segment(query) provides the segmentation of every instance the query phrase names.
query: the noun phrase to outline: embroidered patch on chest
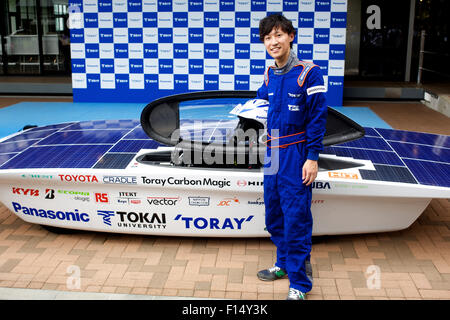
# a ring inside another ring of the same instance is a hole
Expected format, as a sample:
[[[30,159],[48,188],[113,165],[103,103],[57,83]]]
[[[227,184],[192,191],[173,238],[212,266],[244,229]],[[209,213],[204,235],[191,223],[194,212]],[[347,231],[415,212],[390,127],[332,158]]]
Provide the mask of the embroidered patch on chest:
[[[288,105],[289,111],[299,111],[300,108],[299,105]]]

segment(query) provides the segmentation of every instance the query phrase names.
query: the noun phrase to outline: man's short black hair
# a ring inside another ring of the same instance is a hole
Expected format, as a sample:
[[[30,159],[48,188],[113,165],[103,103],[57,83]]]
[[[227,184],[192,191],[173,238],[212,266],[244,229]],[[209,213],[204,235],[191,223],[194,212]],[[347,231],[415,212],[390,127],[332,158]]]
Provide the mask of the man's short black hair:
[[[278,29],[279,28],[283,31],[289,34],[293,33],[295,36],[296,31],[292,24],[292,22],[281,14],[274,14],[267,16],[260,21],[259,26],[259,31],[260,41],[264,43],[264,37],[269,34],[274,28]],[[291,43],[291,49],[292,47],[292,41]]]

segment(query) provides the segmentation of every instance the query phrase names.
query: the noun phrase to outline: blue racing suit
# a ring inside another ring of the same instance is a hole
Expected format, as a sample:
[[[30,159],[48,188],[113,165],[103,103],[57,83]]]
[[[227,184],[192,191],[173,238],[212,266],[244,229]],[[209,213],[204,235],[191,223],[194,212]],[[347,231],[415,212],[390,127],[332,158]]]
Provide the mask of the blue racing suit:
[[[268,138],[264,174],[264,199],[266,211],[266,226],[273,242],[277,248],[277,260],[275,265],[287,271],[290,282],[290,286],[305,293],[310,291],[312,287],[312,279],[308,278],[305,268],[305,261],[309,262],[312,242],[311,240],[313,223],[310,209],[311,205],[312,185],[306,186],[302,182],[302,167],[307,159],[318,160],[319,152],[323,150],[322,140],[326,129],[327,106],[325,94],[326,90],[322,74],[319,67],[311,63],[300,61],[288,71],[278,75],[276,67],[269,67],[265,73],[264,82],[257,92],[257,98],[268,100],[269,104],[267,123]],[[272,169],[274,163],[278,160],[278,170],[271,172],[268,162],[269,158]]]

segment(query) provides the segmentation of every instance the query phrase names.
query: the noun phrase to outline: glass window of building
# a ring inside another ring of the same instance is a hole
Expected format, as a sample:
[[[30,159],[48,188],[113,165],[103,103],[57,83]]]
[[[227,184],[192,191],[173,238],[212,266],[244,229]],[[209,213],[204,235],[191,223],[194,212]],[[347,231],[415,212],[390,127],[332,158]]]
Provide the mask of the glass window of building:
[[[68,18],[68,0],[4,0],[0,6],[0,14],[2,18],[0,23],[1,39],[1,48],[2,74],[44,75],[49,74],[70,74],[70,34],[66,22]]]

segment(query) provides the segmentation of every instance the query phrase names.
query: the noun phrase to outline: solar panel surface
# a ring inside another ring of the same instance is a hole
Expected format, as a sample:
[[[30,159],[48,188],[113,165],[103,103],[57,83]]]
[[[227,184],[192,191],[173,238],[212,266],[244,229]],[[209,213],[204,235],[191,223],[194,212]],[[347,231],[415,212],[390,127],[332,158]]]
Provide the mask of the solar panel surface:
[[[138,120],[104,120],[59,124],[32,129],[16,135],[0,143],[0,169],[51,168],[101,168],[124,169],[141,149],[155,149],[163,145],[148,138],[142,129]],[[372,161],[376,170],[359,170],[363,179],[370,180],[387,181],[450,187],[450,141],[449,136],[385,129],[365,128],[366,136],[360,139],[342,144],[326,147],[322,153],[339,156]],[[180,124],[183,137],[205,141],[222,141],[228,131],[236,126],[236,120],[181,120]]]

